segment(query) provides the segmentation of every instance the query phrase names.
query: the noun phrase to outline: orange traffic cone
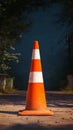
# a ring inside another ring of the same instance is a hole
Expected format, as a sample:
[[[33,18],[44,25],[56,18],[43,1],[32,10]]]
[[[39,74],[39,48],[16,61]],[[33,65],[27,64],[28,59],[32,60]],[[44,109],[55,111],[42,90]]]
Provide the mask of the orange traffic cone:
[[[53,115],[54,113],[52,111],[48,110],[47,106],[46,105],[46,100],[44,86],[42,71],[42,69],[40,57],[39,46],[38,41],[34,41],[33,51],[32,54],[32,58],[29,77],[28,87],[26,99],[26,105],[25,110],[20,111],[18,114],[22,116],[27,115],[27,116],[30,115],[28,116],[32,115],[30,116],[35,115],[33,116],[40,115]]]

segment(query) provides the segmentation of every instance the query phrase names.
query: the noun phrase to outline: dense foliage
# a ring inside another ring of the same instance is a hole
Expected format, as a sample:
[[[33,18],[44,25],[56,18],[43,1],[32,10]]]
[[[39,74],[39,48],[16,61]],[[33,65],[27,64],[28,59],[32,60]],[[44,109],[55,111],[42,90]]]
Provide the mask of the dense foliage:
[[[8,50],[8,48],[10,48],[14,50],[13,46],[17,39],[21,37],[22,33],[28,31],[29,26],[30,28],[31,22],[28,18],[29,13],[32,11],[37,10],[37,8],[38,8],[44,5],[45,6],[45,4],[44,4],[42,0],[42,2],[38,0],[39,1],[33,0],[5,0],[0,0],[0,72],[5,73],[5,71],[6,71],[10,68],[8,64],[9,62],[14,60],[18,62],[18,54],[12,53],[11,54]]]

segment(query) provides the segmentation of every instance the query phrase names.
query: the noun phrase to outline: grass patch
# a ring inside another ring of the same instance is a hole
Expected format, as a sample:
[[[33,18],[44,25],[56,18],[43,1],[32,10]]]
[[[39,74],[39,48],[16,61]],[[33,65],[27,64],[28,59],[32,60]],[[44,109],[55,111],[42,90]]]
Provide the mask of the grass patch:
[[[0,94],[4,93],[15,92],[17,90],[15,88],[11,88],[7,87],[3,90],[4,89],[0,88]]]
[[[65,86],[67,87],[60,89],[61,91],[71,93],[72,92],[73,94],[73,88],[68,87],[70,86]]]

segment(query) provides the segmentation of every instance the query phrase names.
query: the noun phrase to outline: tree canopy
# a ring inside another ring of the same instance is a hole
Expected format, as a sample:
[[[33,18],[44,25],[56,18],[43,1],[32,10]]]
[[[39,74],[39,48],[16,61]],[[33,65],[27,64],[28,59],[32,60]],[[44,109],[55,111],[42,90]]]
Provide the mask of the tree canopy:
[[[42,0],[42,2],[38,0],[30,0],[32,1],[28,0],[0,0],[0,72],[4,72],[9,69],[8,62],[13,60],[18,61],[18,57],[16,56],[19,54],[10,53],[8,52],[8,48],[14,49],[12,48],[14,47],[12,47],[18,38],[20,38],[22,33],[27,31],[31,24],[31,21],[29,21],[28,16],[30,12],[34,11],[34,8],[36,11],[38,7],[39,8],[45,6],[45,2]]]

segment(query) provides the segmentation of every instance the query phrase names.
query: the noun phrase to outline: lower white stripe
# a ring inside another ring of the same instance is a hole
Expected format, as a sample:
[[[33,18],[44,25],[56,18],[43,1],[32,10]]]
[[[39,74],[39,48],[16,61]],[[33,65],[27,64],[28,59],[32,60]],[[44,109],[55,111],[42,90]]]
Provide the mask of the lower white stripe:
[[[30,72],[29,79],[29,83],[43,83],[43,77],[42,72]]]

